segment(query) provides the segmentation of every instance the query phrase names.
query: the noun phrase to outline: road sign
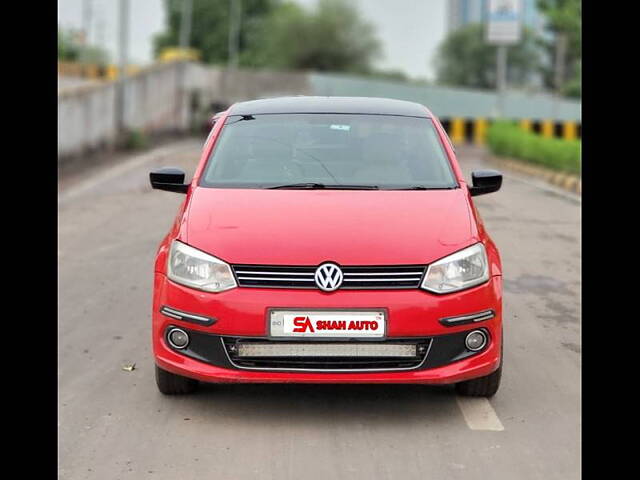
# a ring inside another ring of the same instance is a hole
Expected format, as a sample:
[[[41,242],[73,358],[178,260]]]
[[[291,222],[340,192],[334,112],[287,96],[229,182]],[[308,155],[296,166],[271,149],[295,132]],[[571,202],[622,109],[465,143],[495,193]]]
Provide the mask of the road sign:
[[[488,0],[487,5],[486,38],[489,43],[503,45],[518,43],[520,39],[521,33],[522,0]]]

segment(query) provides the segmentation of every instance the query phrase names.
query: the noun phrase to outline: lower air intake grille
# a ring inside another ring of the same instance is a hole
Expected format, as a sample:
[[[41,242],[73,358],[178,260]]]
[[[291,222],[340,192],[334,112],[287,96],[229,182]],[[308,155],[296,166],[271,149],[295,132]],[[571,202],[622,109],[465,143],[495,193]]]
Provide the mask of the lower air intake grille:
[[[273,341],[269,340],[225,337],[223,343],[228,356],[232,363],[239,368],[274,370],[315,370],[319,371],[362,370],[399,370],[416,368],[423,363],[429,349],[431,339],[399,339],[371,342],[341,342]]]
[[[426,267],[422,265],[404,265],[400,266],[341,266],[344,278],[340,289],[412,289],[419,288]],[[240,287],[279,288],[291,288],[314,289],[318,288],[315,283],[314,276],[317,266],[276,266],[254,265],[233,265],[232,267]]]

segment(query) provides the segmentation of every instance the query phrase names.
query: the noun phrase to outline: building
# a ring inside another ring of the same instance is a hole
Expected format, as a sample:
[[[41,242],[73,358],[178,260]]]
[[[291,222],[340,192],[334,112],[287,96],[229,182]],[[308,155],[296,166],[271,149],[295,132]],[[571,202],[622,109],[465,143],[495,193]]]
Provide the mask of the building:
[[[488,0],[447,0],[447,28],[449,32],[473,23],[484,23],[486,20],[488,4]],[[527,27],[541,37],[551,41],[554,35],[545,28],[546,20],[544,16],[539,10],[537,6],[537,0],[520,0],[523,26]],[[543,79],[540,72],[532,73],[528,82],[530,88],[538,90],[543,88]],[[551,60],[541,55],[540,62],[547,65]]]
[[[488,0],[447,0],[447,6],[448,10],[447,15],[448,30],[451,31],[471,23],[483,23],[485,19]],[[545,22],[544,17],[539,11],[536,4],[536,0],[521,0],[522,4],[522,14],[523,24],[531,29],[541,35],[547,36],[549,34],[545,30]]]

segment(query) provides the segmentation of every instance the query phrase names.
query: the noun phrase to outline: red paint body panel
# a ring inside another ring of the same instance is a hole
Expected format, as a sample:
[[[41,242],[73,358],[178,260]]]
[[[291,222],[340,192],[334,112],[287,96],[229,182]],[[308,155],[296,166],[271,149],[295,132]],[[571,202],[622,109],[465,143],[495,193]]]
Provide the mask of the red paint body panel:
[[[299,265],[316,265],[328,260],[348,265],[426,264],[479,241],[463,189],[424,192],[418,191],[375,191],[219,189],[197,187],[193,190],[186,232],[188,243],[231,263]]]
[[[454,333],[472,328],[468,325],[453,327],[444,327],[437,321],[441,318],[462,315],[494,308],[498,318],[481,323],[487,327],[500,323],[501,311],[501,276],[493,277],[486,283],[452,295],[437,295],[421,290],[344,290],[328,293],[313,289],[236,288],[220,293],[201,292],[176,284],[162,274],[155,274],[153,315],[154,327],[159,332],[170,324],[182,325],[191,329],[220,335],[241,336],[266,336],[267,308],[284,308],[337,309],[360,308],[368,309],[387,308],[388,314],[387,337],[420,337]],[[216,318],[217,322],[210,326],[202,326],[178,321],[159,313],[161,305],[169,305],[173,308]]]
[[[500,356],[500,341],[491,344],[487,350],[476,356],[444,366],[427,370],[395,372],[354,373],[260,372],[219,368],[175,353],[163,345],[154,350],[157,364],[162,368],[173,373],[206,382],[219,383],[355,383],[366,384],[387,383],[450,384],[490,374],[498,368]]]
[[[440,296],[417,290],[395,291],[343,291],[328,293],[312,290],[264,289],[235,289],[218,294],[194,291],[171,282],[163,274],[156,274],[154,283],[153,320],[153,350],[158,365],[174,373],[208,382],[252,382],[263,383],[282,382],[305,383],[408,383],[449,384],[488,374],[497,369],[500,358],[502,319],[501,276],[493,277],[488,283],[457,294]],[[388,309],[388,337],[397,337],[442,335],[471,329],[481,326],[489,330],[492,341],[487,350],[476,356],[441,367],[428,370],[396,372],[352,373],[261,372],[219,368],[175,353],[166,345],[163,334],[167,326],[172,325],[221,335],[266,336],[267,307],[348,308],[375,308],[383,305]],[[455,327],[443,327],[437,320],[442,317],[458,315],[486,309],[488,305],[497,307],[496,317],[479,325],[467,325]],[[165,303],[181,310],[215,316],[218,320],[213,326],[199,326],[164,316],[158,311]]]
[[[198,181],[226,119],[226,114],[222,114],[206,144],[185,200],[179,210],[172,228],[159,247],[155,264],[152,337],[155,360],[159,366],[174,373],[210,382],[398,383],[453,383],[490,374],[500,363],[502,321],[502,273],[499,252],[484,228],[445,132],[436,117],[432,117],[460,187],[452,190],[416,191],[292,190],[223,189],[199,187]],[[220,368],[180,355],[167,347],[162,333],[169,324],[219,335],[242,336],[266,336],[267,308],[386,308],[388,313],[387,337],[413,337],[442,335],[484,327],[490,332],[490,346],[480,354],[440,367],[424,370],[368,373],[288,372],[252,371]],[[220,293],[207,293],[176,284],[166,278],[167,251],[174,238],[231,263],[282,265],[317,265],[327,260],[344,265],[382,265],[427,264],[478,242],[485,244],[492,278],[486,283],[458,293],[439,295],[421,290],[340,290],[330,293],[314,290],[250,288],[236,288]],[[184,311],[217,318],[217,322],[210,326],[195,325],[164,316],[159,311],[162,304]],[[495,318],[478,324],[445,327],[438,322],[440,318],[489,310],[497,312]]]

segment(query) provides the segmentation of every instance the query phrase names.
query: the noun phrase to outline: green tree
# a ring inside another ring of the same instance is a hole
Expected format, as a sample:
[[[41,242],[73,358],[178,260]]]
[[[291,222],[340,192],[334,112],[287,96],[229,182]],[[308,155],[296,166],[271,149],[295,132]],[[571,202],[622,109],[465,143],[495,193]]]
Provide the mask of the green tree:
[[[572,96],[581,96],[581,0],[538,0],[538,7],[547,19],[547,28],[553,35],[551,40],[544,40],[543,44],[550,60],[547,67],[543,68],[544,79],[547,87],[555,89],[560,92]]]
[[[62,61],[90,63],[100,65],[107,65],[109,58],[108,52],[104,49],[98,46],[84,45],[80,39],[79,31],[73,30],[63,30],[58,27],[58,59]]]
[[[239,66],[291,70],[304,69],[341,72],[370,73],[372,61],[381,51],[372,26],[361,19],[356,8],[346,0],[320,0],[315,9],[304,8],[293,1],[273,0],[243,0],[239,44]],[[228,59],[228,45],[230,1],[193,0],[193,15],[190,47],[200,51],[201,59],[206,63],[225,63]],[[156,56],[166,47],[178,46],[181,20],[182,0],[165,0],[167,30],[154,38],[154,49]]]
[[[443,41],[439,47],[436,58],[436,72],[438,82],[447,85],[489,89],[496,87],[496,46],[488,44],[485,39],[484,26],[480,24],[470,24],[462,28],[452,31]],[[540,57],[535,35],[528,29],[524,27],[522,38],[519,43],[508,48],[508,62],[507,81],[510,86],[528,86],[532,77],[540,68]]]
[[[190,43],[190,47],[200,51],[201,59],[206,63],[225,63],[228,59],[228,39],[230,23],[230,0],[219,1],[203,0],[193,0],[192,13],[192,25]],[[247,48],[247,37],[268,15],[279,2],[275,0],[242,0],[242,26],[239,37],[239,50],[241,62]],[[179,45],[182,5],[182,0],[165,0],[165,6],[167,22],[166,31],[159,34],[154,38],[154,51],[157,56],[165,47],[175,47]]]
[[[576,64],[572,78],[571,78],[564,84],[563,88],[562,93],[568,97],[581,98],[581,61],[577,61]]]
[[[81,49],[80,58],[81,61],[87,63],[100,65],[104,66],[109,63],[109,55],[107,51],[102,47],[94,46],[89,45]]]
[[[74,61],[78,59],[79,53],[79,46],[74,40],[72,31],[66,31],[58,28],[58,59],[62,61]]]
[[[372,62],[380,52],[380,45],[372,25],[362,20],[356,8],[349,2],[342,0],[320,0],[315,9],[305,9],[292,2],[282,3],[251,37],[250,44],[254,47],[248,51],[252,58],[247,57],[247,63],[252,63],[256,66],[280,69],[305,69],[321,71],[368,73],[372,70]]]

